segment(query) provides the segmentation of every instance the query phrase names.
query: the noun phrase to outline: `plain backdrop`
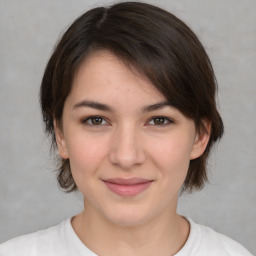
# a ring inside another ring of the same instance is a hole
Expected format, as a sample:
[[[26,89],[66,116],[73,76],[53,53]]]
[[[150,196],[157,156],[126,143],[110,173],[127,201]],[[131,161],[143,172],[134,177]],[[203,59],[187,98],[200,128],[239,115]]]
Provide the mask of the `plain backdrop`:
[[[81,195],[77,193],[67,195],[59,190],[56,181],[53,162],[49,155],[49,143],[43,132],[38,97],[40,82],[46,63],[59,36],[75,18],[90,8],[110,2],[104,1],[74,0],[70,1],[64,0],[0,0],[0,7],[0,133],[0,242],[16,236],[57,224],[62,220],[81,211],[83,204]],[[165,8],[186,22],[199,37],[208,52],[215,70],[219,86],[219,109],[225,124],[225,135],[212,156],[209,163],[210,184],[201,192],[182,196],[179,203],[179,212],[202,224],[208,225],[240,242],[252,252],[256,254],[256,185],[256,84],[256,0],[174,0],[170,1],[148,0],[147,2]]]

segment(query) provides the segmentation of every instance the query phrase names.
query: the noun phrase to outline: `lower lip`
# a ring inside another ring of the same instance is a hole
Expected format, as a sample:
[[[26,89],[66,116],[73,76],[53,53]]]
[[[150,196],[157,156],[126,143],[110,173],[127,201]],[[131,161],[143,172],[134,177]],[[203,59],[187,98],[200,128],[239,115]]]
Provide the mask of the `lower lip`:
[[[106,186],[113,192],[121,196],[129,197],[137,195],[145,190],[151,185],[152,181],[147,182],[143,183],[128,185],[119,184],[111,183],[105,181]]]

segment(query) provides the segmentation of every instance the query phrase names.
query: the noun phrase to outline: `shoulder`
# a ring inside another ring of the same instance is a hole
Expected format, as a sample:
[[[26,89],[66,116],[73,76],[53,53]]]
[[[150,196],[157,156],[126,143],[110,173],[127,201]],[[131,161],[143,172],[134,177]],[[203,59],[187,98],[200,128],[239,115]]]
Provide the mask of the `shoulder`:
[[[61,253],[62,247],[59,245],[63,244],[63,239],[62,234],[65,228],[66,224],[69,220],[67,220],[62,222],[58,225],[53,227],[26,235],[21,236],[10,240],[0,245],[0,255],[3,256],[19,255],[20,256],[38,256],[45,255],[49,256],[56,255],[66,255]]]
[[[198,255],[206,255],[211,256],[215,255],[222,256],[252,256],[249,251],[240,244],[232,239],[223,234],[217,232],[211,228],[206,226],[197,224],[190,219],[188,219],[190,223],[191,227],[191,232],[190,236],[196,240],[197,247]]]

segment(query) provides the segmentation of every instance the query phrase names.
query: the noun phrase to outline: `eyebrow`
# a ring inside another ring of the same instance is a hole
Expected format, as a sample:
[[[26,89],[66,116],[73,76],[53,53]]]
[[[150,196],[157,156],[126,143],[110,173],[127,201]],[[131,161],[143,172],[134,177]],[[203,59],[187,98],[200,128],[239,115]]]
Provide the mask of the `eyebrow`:
[[[98,110],[110,112],[115,112],[113,108],[110,106],[109,105],[93,101],[83,100],[83,101],[76,103],[73,107],[73,109],[84,107],[92,108]],[[169,106],[173,106],[167,101],[162,101],[164,102],[160,102],[150,105],[144,106],[141,111],[142,113],[149,112],[156,110],[164,109],[162,108]]]
[[[163,102],[156,103],[151,105],[145,106],[142,108],[142,112],[144,113],[146,112],[150,112],[155,110],[159,110],[164,108],[168,106],[172,107],[172,104],[171,103],[167,101],[163,101]]]
[[[76,109],[82,107],[87,107],[99,110],[111,112],[115,112],[114,111],[109,105],[100,103],[99,102],[83,100],[83,101],[76,103],[73,107],[73,109]]]

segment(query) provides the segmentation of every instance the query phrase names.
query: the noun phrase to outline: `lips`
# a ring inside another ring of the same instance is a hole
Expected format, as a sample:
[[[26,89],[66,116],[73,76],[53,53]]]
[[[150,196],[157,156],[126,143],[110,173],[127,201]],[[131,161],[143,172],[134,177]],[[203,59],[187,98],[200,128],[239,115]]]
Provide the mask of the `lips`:
[[[108,188],[110,190],[116,194],[120,195],[121,196],[128,197],[135,196],[139,194],[145,190],[152,184],[153,180],[144,179],[140,178],[132,178],[128,179],[116,178],[112,178],[114,179],[109,179],[103,180],[103,181]]]

